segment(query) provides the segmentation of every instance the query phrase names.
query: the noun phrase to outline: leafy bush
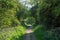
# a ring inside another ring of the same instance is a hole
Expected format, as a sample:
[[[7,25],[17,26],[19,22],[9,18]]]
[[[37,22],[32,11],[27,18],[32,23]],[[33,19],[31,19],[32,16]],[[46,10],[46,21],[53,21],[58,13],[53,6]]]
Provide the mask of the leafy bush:
[[[23,38],[24,33],[25,35],[25,28],[21,27],[23,26],[20,26],[16,27],[6,28],[0,29],[0,40],[22,40]]]
[[[58,35],[60,35],[58,31],[59,30],[54,29],[49,31],[46,30],[46,27],[45,29],[43,25],[39,26],[37,26],[34,30],[36,31],[34,32],[37,38],[37,40],[60,40],[60,36]]]
[[[36,24],[40,23],[39,24],[43,24],[43,25],[46,25],[46,27],[50,29],[50,28],[60,27],[60,21],[59,21],[60,19],[59,19],[60,18],[60,0],[36,0],[35,2],[36,2],[36,5],[35,5],[31,8],[31,16],[33,16],[36,20],[38,22]],[[36,1],[37,1],[37,2]]]
[[[19,2],[18,4],[18,1],[14,0],[0,0],[0,28],[3,27],[10,27],[12,23],[13,18],[16,23],[15,19],[16,20],[17,20],[15,16],[17,12]]]

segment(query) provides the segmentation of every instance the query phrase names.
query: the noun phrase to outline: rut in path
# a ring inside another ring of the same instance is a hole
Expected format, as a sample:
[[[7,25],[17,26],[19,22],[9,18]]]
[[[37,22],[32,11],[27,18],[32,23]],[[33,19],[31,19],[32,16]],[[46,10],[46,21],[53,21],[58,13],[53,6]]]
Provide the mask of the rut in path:
[[[24,40],[36,40],[36,38],[34,34],[33,33],[32,27],[33,28],[31,25],[26,31],[26,34]]]

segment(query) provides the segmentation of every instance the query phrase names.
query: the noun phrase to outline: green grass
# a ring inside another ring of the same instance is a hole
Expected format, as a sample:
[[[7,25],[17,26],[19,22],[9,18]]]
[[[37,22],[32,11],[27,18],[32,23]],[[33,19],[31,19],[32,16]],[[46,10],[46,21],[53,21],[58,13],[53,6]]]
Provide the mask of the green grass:
[[[1,29],[0,32],[0,40],[23,40],[23,37],[25,33],[25,28],[21,27],[23,26],[19,26],[17,27],[5,28]]]

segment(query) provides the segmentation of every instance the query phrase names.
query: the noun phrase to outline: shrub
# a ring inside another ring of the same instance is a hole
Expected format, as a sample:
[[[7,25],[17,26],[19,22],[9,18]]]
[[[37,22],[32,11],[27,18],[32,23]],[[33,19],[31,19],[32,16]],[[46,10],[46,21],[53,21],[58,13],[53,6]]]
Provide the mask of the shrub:
[[[42,26],[38,26],[35,28],[35,32],[34,32],[37,38],[37,40],[60,40],[60,35],[59,37],[60,34],[57,33],[59,33],[58,30],[54,29],[49,31],[47,30],[45,30],[47,29],[43,27],[43,24]]]
[[[24,34],[25,34],[25,29],[21,26],[17,27],[13,27],[9,28],[4,28],[0,30],[0,40],[21,40],[22,39]]]

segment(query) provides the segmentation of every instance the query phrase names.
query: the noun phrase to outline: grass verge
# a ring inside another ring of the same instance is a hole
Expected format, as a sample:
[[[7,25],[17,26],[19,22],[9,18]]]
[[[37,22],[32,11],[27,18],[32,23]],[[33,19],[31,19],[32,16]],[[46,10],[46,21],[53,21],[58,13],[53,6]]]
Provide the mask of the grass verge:
[[[46,29],[43,25],[39,25],[40,26],[36,26],[34,29],[34,33],[37,39],[38,40],[60,40],[60,35],[59,37],[60,33],[59,35],[60,32],[56,32],[59,31],[55,29],[51,30],[48,30],[50,31],[46,30]]]

